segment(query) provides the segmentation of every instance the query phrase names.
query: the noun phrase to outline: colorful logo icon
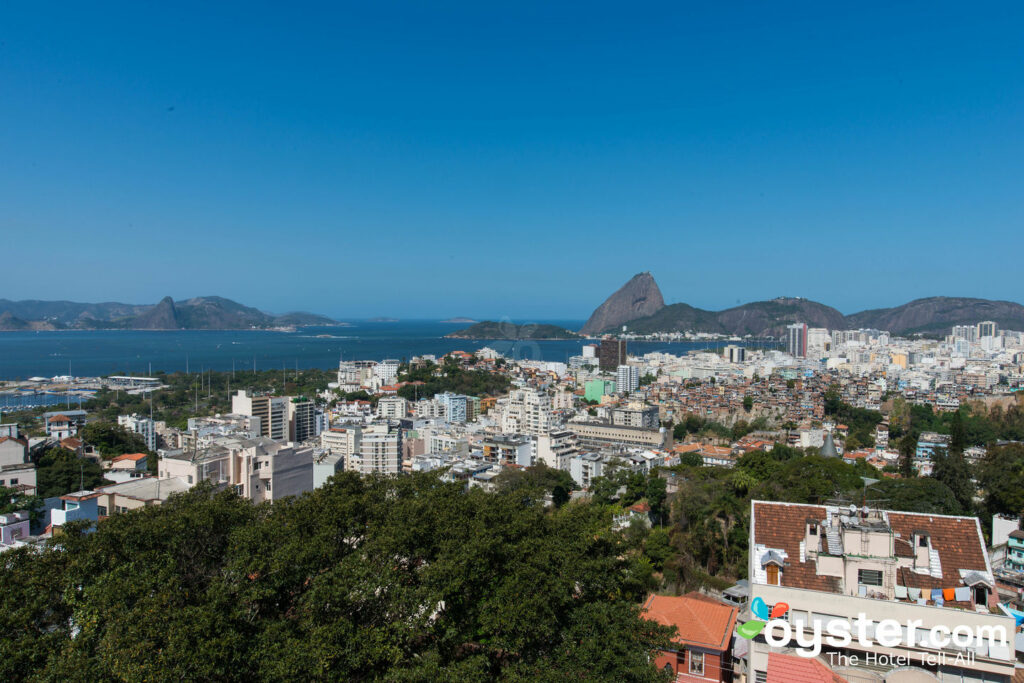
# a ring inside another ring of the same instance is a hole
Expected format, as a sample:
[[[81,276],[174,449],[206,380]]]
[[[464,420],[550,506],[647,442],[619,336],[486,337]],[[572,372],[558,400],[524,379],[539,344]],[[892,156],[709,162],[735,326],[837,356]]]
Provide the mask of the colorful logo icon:
[[[751,612],[755,618],[743,624],[737,629],[737,633],[742,637],[749,640],[759,635],[766,625],[766,622],[771,619],[776,619],[784,616],[789,609],[789,605],[783,602],[777,603],[770,609],[761,597],[757,597],[751,603]]]

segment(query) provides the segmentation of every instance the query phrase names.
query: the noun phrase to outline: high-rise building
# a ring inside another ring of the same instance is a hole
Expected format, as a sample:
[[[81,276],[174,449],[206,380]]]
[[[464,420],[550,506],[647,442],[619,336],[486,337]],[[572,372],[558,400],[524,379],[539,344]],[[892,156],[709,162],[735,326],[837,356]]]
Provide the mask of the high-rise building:
[[[303,397],[294,397],[287,404],[289,440],[293,442],[300,443],[318,436],[315,403]]]
[[[997,323],[992,321],[985,321],[977,324],[977,340],[987,336],[989,337],[993,337],[997,336],[999,327]]]
[[[156,451],[156,442],[155,421],[147,417],[131,414],[133,415],[119,415],[117,419],[119,425],[130,431],[140,435],[146,443],[146,448],[150,451]]]
[[[729,345],[724,348],[724,359],[731,363],[741,363],[745,362],[745,348],[737,345]]]
[[[502,411],[501,426],[503,432],[511,434],[517,433],[522,434],[539,435],[548,433],[552,427],[552,405],[551,398],[546,392],[533,389],[520,389],[510,392]]]
[[[374,366],[372,370],[373,375],[386,384],[392,383],[397,377],[400,362],[395,359],[385,359]]]
[[[389,396],[379,399],[377,406],[377,416],[386,419],[401,419],[406,417],[408,410],[408,401],[404,398],[397,396]]]
[[[623,364],[617,367],[617,375],[616,388],[619,393],[631,392],[636,390],[639,385],[639,367]]]
[[[467,396],[445,392],[447,393],[438,394],[434,397],[441,405],[445,412],[445,418],[448,423],[465,423],[467,420]]]
[[[361,437],[359,450],[349,458],[346,464],[346,470],[352,470],[364,474],[398,474],[401,470],[402,436],[401,430],[384,425],[375,425],[364,430]]]
[[[246,391],[240,390],[232,399],[232,413],[260,418],[261,435],[276,440],[283,441],[289,438],[288,399],[284,397],[262,396],[249,396]]]
[[[601,340],[599,356],[599,369],[607,371],[615,371],[621,365],[627,363],[627,344],[625,340],[614,339],[609,337]]]
[[[787,352],[791,355],[797,358],[805,358],[807,351],[807,325],[804,323],[798,323],[787,326]]]

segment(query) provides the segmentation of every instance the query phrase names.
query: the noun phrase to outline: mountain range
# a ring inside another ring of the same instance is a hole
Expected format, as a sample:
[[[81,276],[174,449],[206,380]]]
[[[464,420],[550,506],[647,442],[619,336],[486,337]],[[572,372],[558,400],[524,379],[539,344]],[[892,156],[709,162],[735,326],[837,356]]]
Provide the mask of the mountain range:
[[[241,329],[312,325],[331,325],[337,322],[324,316],[302,312],[272,315],[222,297],[208,296],[188,299],[176,302],[170,297],[164,297],[158,304],[138,305],[113,302],[97,303],[80,303],[68,301],[40,301],[36,300],[14,301],[0,298],[0,331],[78,329],[126,329],[149,330],[198,329]]]
[[[629,333],[644,334],[663,332],[703,332],[742,336],[781,336],[789,324],[800,322],[812,327],[835,329],[875,328],[899,335],[948,333],[953,325],[971,324],[990,319],[1006,329],[1024,330],[1024,306],[1014,302],[954,297],[933,297],[918,299],[896,307],[867,310],[847,316],[830,306],[803,298],[785,297],[750,303],[720,311],[703,310],[684,303],[665,305],[660,291],[652,275],[645,272],[635,276],[598,307],[581,330],[581,334],[590,335],[619,331],[625,325]]]

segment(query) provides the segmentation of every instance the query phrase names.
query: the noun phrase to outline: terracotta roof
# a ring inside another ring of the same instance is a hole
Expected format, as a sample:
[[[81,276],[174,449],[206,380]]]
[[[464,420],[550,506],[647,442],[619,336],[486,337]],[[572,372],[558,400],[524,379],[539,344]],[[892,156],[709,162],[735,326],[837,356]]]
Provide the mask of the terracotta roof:
[[[51,423],[58,422],[70,422],[70,418],[62,414],[50,417],[48,421]]]
[[[3,443],[7,441],[12,441],[20,444],[23,446],[27,446],[27,441],[23,439],[13,437],[5,436],[0,438],[0,443]]]
[[[130,454],[124,454],[116,457],[112,459],[112,462],[119,462],[129,460],[137,462],[147,457],[146,453],[134,453]]]
[[[797,655],[788,655],[780,653],[771,652],[768,657],[767,676],[767,683],[847,683],[846,679],[831,671],[822,661],[812,658],[804,658]]]
[[[738,608],[720,602],[697,592],[692,592],[680,597],[652,595],[648,598],[643,607],[644,617],[661,624],[676,627],[679,633],[673,642],[683,645],[692,645],[719,651],[727,650],[733,634]]]
[[[959,517],[887,511],[889,523],[895,535],[894,552],[897,557],[913,557],[912,539],[915,531],[922,530],[930,535],[931,547],[938,551],[942,572],[941,578],[914,572],[907,568],[899,569],[898,584],[910,587],[928,589],[962,586],[960,569],[988,572],[984,541],[980,536],[976,519],[972,517]],[[806,519],[825,520],[827,515],[824,506],[800,505],[755,501],[753,515],[754,543],[773,549],[785,550],[788,558],[781,574],[781,585],[836,593],[839,589],[838,578],[817,575],[814,562],[800,562],[799,544],[804,540]]]

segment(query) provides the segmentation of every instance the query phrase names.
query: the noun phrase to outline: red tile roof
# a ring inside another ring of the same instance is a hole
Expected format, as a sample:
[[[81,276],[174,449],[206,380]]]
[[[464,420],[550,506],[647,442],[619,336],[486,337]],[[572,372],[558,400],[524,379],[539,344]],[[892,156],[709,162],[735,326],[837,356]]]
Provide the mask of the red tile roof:
[[[768,659],[767,676],[767,683],[847,683],[846,679],[831,671],[824,663],[817,659],[771,652]]]
[[[644,617],[661,624],[676,627],[679,633],[673,642],[683,645],[694,645],[712,650],[723,651],[728,649],[734,630],[738,609],[696,592],[692,592],[680,597],[652,595],[648,598],[643,607]]]
[[[894,544],[895,555],[899,557],[913,557],[913,550],[909,545],[916,531],[921,530],[930,534],[932,548],[938,550],[942,573],[941,579],[914,572],[906,568],[899,568],[898,584],[923,589],[954,587],[962,585],[959,569],[988,572],[984,543],[975,518],[886,511],[889,523],[895,535]],[[837,593],[839,578],[816,575],[815,562],[800,562],[799,544],[804,540],[806,519],[825,520],[827,514],[824,506],[801,505],[755,501],[752,522],[755,543],[773,549],[783,549],[789,557],[781,574],[781,585]]]
[[[116,457],[112,459],[112,462],[118,462],[130,460],[131,461],[137,462],[147,457],[146,453],[133,453],[131,454],[124,454]]]

